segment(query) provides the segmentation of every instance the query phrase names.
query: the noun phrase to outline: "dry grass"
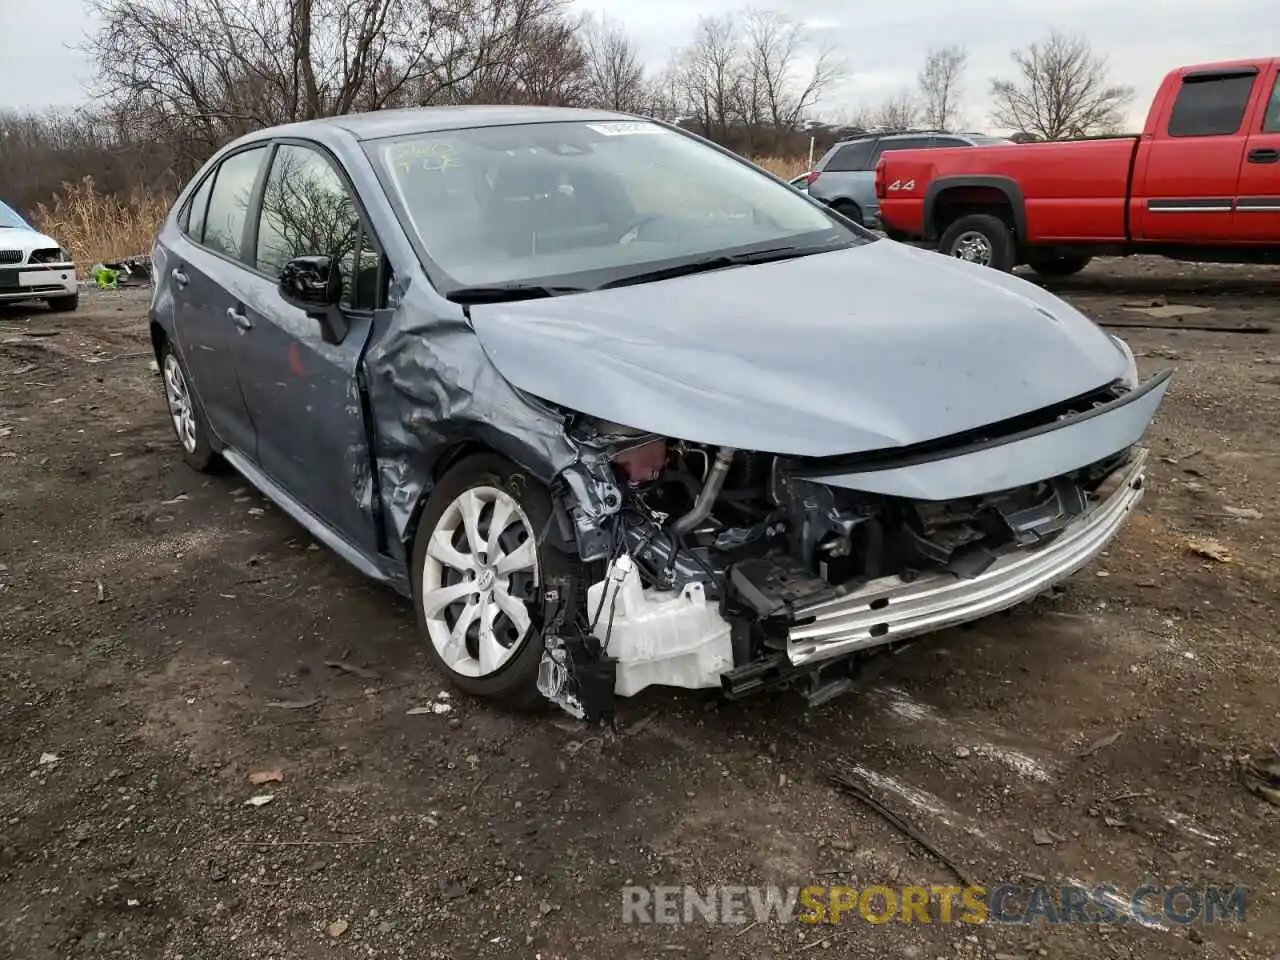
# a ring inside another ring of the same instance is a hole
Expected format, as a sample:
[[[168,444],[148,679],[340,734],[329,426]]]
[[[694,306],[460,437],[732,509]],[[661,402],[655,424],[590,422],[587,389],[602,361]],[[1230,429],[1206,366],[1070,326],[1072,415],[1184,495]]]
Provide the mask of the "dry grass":
[[[171,203],[170,197],[138,190],[127,196],[100,193],[90,175],[77,182],[65,184],[50,205],[38,204],[35,211],[35,226],[72,252],[78,267],[86,269],[96,263],[114,261],[150,252],[153,241]],[[804,158],[756,157],[752,161],[787,180],[808,170]]]
[[[91,175],[77,182],[64,184],[51,205],[37,204],[34,218],[37,229],[51,236],[72,253],[79,268],[85,269],[99,262],[109,262],[143,254],[149,255],[156,233],[170,206],[171,198],[138,190],[126,197],[98,192]]]
[[[795,177],[809,169],[806,158],[762,157],[756,157],[751,160],[759,166],[763,167],[776,175],[788,180]]]

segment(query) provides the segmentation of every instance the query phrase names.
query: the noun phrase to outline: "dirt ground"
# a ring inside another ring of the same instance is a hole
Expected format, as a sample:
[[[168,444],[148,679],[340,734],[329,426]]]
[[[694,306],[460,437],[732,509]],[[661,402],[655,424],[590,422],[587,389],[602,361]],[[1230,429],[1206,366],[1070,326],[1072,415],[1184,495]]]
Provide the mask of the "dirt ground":
[[[1147,501],[1112,551],[1050,599],[913,646],[863,691],[809,713],[787,695],[728,705],[711,696],[661,690],[624,702],[619,737],[584,731],[563,714],[515,718],[445,689],[420,648],[407,604],[345,566],[233,474],[201,477],[180,463],[148,347],[145,292],[88,293],[78,314],[54,316],[37,307],[0,310],[0,956],[33,960],[58,957],[189,958],[757,958],[803,956],[942,958],[1274,957],[1280,949],[1280,812],[1239,786],[1232,757],[1270,753],[1280,740],[1277,563],[1280,549],[1280,335],[1127,329],[1144,374],[1172,365],[1176,380],[1148,440],[1154,453]],[[826,783],[833,761],[855,766],[886,805],[906,817],[979,883],[1246,886],[1247,920],[1211,926],[872,924],[639,925],[622,922],[623,884],[953,884],[949,870],[872,811]],[[1097,264],[1054,287],[1104,323],[1151,320],[1129,307],[1157,301],[1211,308],[1184,321],[1224,327],[1280,323],[1280,271],[1136,261]],[[1216,540],[1222,560],[1193,552],[1197,538]],[[249,774],[275,770],[284,781],[254,786]]]

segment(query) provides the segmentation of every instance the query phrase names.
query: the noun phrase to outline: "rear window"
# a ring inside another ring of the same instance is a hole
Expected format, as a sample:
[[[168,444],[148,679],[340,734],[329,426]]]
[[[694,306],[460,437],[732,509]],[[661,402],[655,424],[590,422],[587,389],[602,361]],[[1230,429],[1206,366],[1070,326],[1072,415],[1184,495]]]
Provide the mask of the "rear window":
[[[880,149],[876,151],[873,160],[878,161],[883,154],[888,152],[931,148],[933,144],[933,136],[924,136],[920,137],[904,137],[880,141]]]
[[[1006,138],[980,135],[971,135],[966,138],[969,145],[977,146],[1000,145],[1009,145],[1014,142]]]
[[[240,259],[242,252],[243,233],[253,190],[261,163],[267,152],[265,144],[229,156],[218,169],[207,208],[203,238],[204,245],[233,259]]]
[[[1167,133],[1172,137],[1194,137],[1236,134],[1240,129],[1256,77],[1256,72],[1199,76],[1191,75],[1184,77],[1172,111]]]
[[[869,161],[873,152],[875,141],[867,140],[847,144],[837,148],[824,167],[824,171],[839,172],[860,171],[870,169]]]

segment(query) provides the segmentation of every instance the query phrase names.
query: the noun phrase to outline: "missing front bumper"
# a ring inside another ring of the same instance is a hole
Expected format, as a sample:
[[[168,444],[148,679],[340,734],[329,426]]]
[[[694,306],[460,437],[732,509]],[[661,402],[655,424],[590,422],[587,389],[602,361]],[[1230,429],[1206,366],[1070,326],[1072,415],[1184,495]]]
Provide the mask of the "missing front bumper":
[[[788,630],[787,657],[793,666],[814,664],[984,617],[1026,601],[1077,571],[1100,553],[1117,534],[1134,508],[1142,500],[1147,450],[1138,447],[1130,460],[1105,480],[1099,490],[1105,491],[1102,501],[1043,548],[1006,553],[977,577],[962,579],[946,572],[909,581],[893,576],[877,579],[844,596],[795,608],[795,624]]]

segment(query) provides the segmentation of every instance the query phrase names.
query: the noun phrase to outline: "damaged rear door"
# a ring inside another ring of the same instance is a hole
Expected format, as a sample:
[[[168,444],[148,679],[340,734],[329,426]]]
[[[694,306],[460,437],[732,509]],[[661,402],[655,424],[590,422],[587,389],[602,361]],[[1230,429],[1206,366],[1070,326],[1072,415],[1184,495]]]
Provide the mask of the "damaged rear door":
[[[359,380],[364,349],[371,332],[380,283],[380,254],[357,209],[353,191],[332,160],[312,144],[281,142],[277,146],[256,207],[251,292],[245,303],[248,325],[236,342],[237,365],[246,400],[257,427],[257,464],[273,481],[368,559],[379,553],[368,432]],[[342,308],[349,327],[340,343],[325,343],[318,322],[284,301],[276,288],[281,268],[294,257],[328,255],[341,265],[343,280]]]

